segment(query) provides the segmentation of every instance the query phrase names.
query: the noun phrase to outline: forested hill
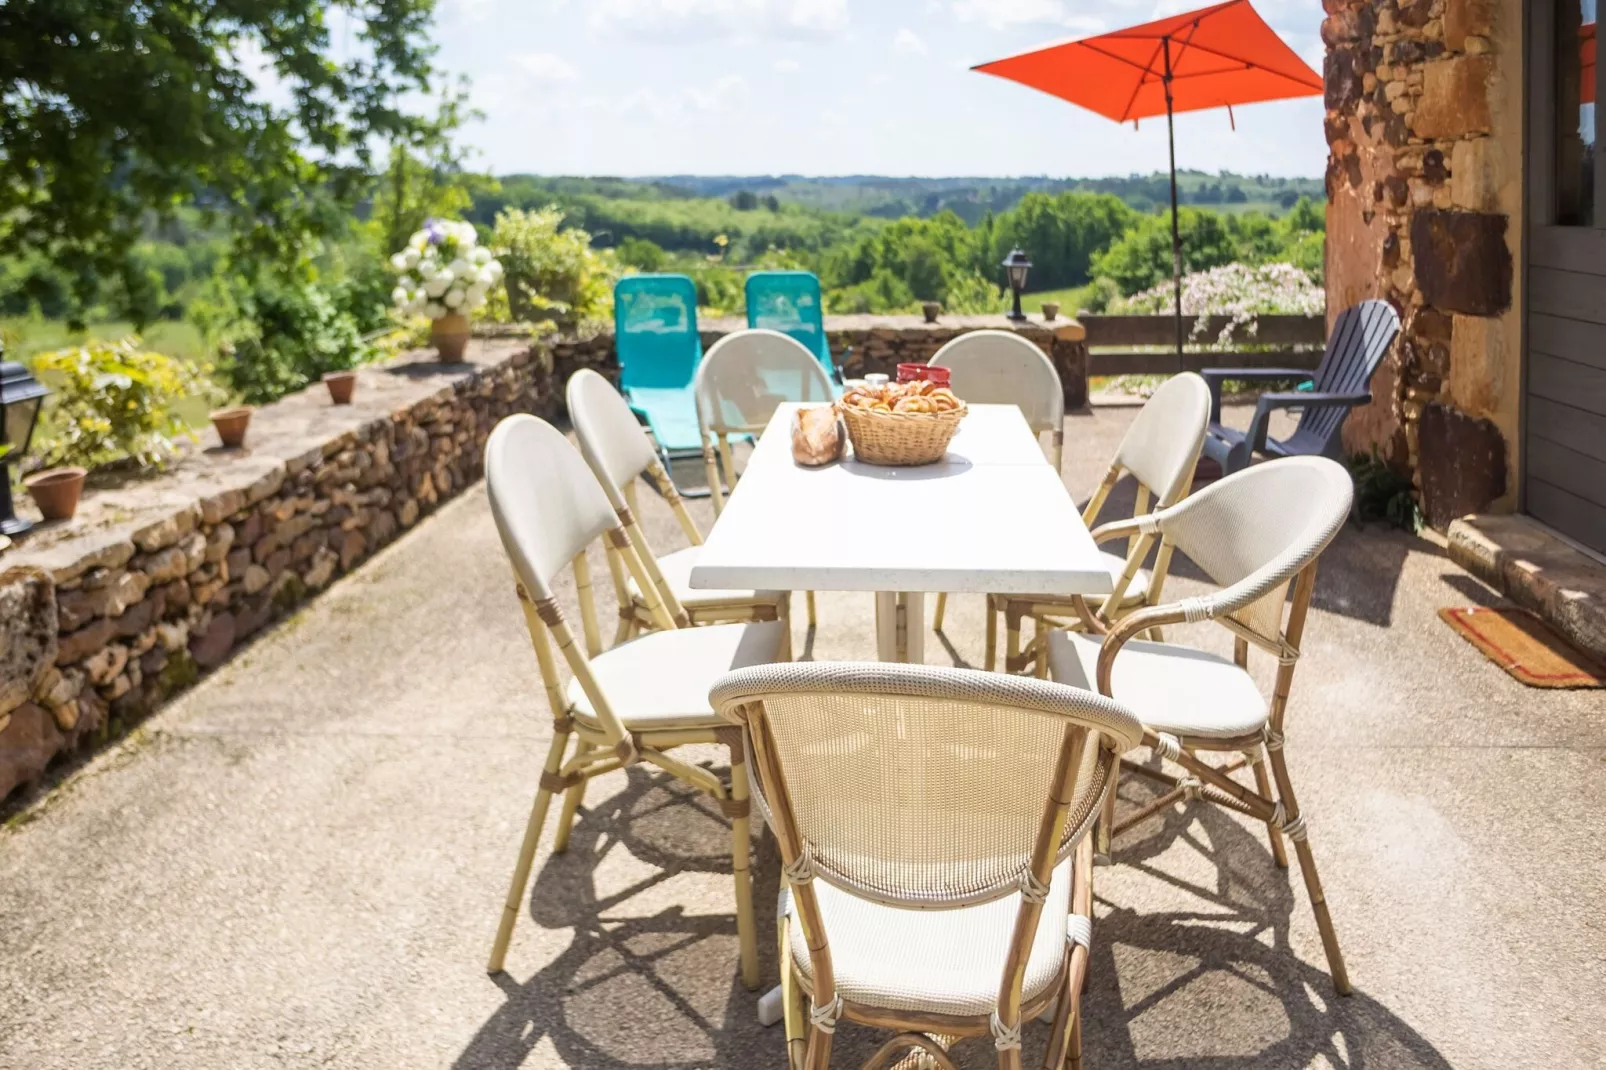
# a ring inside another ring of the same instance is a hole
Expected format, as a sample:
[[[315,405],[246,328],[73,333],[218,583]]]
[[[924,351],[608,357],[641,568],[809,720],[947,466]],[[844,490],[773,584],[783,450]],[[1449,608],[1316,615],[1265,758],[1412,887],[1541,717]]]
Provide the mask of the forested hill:
[[[999,213],[1010,209],[1027,192],[1087,191],[1113,194],[1143,213],[1169,203],[1168,175],[1159,173],[1099,178],[892,177],[863,175],[820,177],[789,175],[735,176],[668,175],[636,179],[512,176],[503,179],[527,179],[570,195],[587,194],[627,198],[752,198],[754,204],[792,204],[828,211],[893,219],[911,216],[928,217],[947,209],[973,225],[987,212]],[[1230,211],[1256,210],[1275,215],[1292,208],[1301,196],[1320,202],[1326,195],[1320,178],[1294,178],[1183,171],[1177,176],[1181,203]]]

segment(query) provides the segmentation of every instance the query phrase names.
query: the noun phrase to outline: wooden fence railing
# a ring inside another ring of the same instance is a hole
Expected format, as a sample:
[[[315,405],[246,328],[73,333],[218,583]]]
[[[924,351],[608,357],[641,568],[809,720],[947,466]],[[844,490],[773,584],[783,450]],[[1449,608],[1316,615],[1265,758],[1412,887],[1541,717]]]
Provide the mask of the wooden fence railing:
[[[1170,374],[1213,367],[1285,367],[1309,370],[1319,365],[1325,341],[1325,318],[1321,316],[1261,315],[1252,334],[1243,328],[1228,337],[1228,349],[1204,348],[1216,344],[1232,320],[1226,316],[1212,316],[1198,334],[1194,334],[1197,317],[1183,317],[1185,349],[1181,359],[1175,351],[1175,319],[1165,315],[1081,315],[1076,318],[1086,328],[1090,375]]]

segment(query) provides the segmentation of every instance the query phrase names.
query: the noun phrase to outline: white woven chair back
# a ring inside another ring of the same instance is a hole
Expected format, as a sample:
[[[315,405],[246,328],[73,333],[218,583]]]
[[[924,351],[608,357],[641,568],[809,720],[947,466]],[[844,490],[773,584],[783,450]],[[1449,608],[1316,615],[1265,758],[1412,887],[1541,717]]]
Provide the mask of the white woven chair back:
[[[698,369],[694,389],[700,424],[707,431],[724,434],[762,431],[782,402],[829,403],[834,399],[831,384],[817,358],[802,344],[782,332],[765,329],[746,329],[726,336],[709,349]]]
[[[1080,764],[1070,816],[1055,855],[1066,857],[1097,815],[1115,756],[1138,743],[1143,730],[1134,716],[1111,699],[1051,682],[969,670],[876,663],[788,663],[737,670],[716,683],[709,695],[716,711],[763,734],[781,771],[778,781],[755,759],[765,818],[789,814],[807,847],[809,873],[874,901],[916,907],[949,907],[997,899],[1018,891],[1051,797],[1063,746]],[[1102,745],[1085,747],[1091,729],[1103,734]]]
[[[1292,457],[1255,465],[1210,485],[1157,515],[1160,530],[1222,589],[1195,606],[1210,616],[1231,615],[1257,634],[1275,642],[1281,639],[1286,585],[1317,557],[1340,530],[1350,510],[1353,493],[1352,478],[1342,465],[1323,457]]]
[[[551,599],[551,579],[591,542],[619,523],[614,509],[580,454],[556,428],[533,415],[517,414],[498,423],[486,445],[486,478],[492,514],[504,548],[528,592],[536,599]]]
[[[623,396],[600,374],[590,369],[582,369],[571,376],[566,389],[566,403],[584,457],[616,506],[623,504],[620,491],[647,470],[656,460],[653,442]]]
[[[1158,505],[1162,507],[1175,503],[1187,492],[1191,484],[1208,425],[1210,410],[1209,388],[1201,376],[1188,372],[1170,378],[1155,391],[1134,419],[1119,447],[1113,463],[1128,471],[1154,494]]]
[[[1013,404],[1019,407],[1034,432],[1055,432],[1063,429],[1064,407],[1063,385],[1052,363],[1037,345],[1008,330],[981,330],[960,335],[941,347],[928,363],[950,369],[952,390],[964,401],[977,404]]]

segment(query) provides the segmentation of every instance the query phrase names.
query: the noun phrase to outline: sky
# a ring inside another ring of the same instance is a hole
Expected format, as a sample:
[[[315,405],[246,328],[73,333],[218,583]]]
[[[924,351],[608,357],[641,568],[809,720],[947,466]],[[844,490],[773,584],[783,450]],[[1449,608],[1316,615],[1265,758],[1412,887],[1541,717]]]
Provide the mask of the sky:
[[[472,101],[486,116],[464,133],[478,153],[472,164],[497,173],[596,175],[747,174],[972,176],[1104,176],[1163,170],[1167,161],[1164,120],[1121,126],[1057,99],[967,68],[1053,41],[1091,35],[1202,5],[1200,0],[440,0],[435,37],[443,69],[470,77]],[[1176,145],[1179,168],[1320,177],[1327,164],[1320,97],[1235,108],[1236,132],[1223,110],[1179,116]],[[1321,0],[1255,0],[1258,11],[1312,67],[1321,72]]]

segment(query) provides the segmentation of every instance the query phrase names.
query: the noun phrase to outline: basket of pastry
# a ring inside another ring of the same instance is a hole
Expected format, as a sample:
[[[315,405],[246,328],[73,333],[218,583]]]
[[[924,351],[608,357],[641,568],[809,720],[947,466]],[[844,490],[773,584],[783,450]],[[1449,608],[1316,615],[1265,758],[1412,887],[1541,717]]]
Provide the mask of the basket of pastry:
[[[941,460],[967,411],[966,406],[948,387],[931,378],[897,383],[870,383],[851,386],[837,403],[856,457],[865,463],[893,466],[927,465]]]

